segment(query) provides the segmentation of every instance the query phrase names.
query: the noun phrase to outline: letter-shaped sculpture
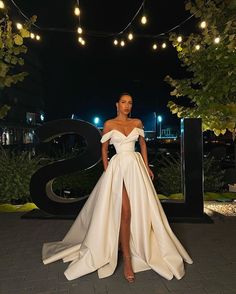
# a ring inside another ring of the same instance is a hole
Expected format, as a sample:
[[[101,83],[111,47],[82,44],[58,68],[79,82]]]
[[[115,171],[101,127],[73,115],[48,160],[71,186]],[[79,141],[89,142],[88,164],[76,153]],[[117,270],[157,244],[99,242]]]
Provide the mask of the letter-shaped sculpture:
[[[88,169],[97,164],[101,159],[100,141],[101,135],[100,131],[90,123],[84,121],[78,120],[63,119],[61,120],[52,121],[41,126],[36,132],[40,142],[49,142],[54,138],[66,134],[77,134],[85,138],[87,145],[85,152],[78,157],[54,162],[41,168],[34,173],[31,179],[30,186],[30,192],[32,200],[37,206],[37,207],[50,214],[57,215],[72,216],[77,215],[87,199],[87,197],[73,198],[63,198],[55,194],[52,189],[53,180],[58,177],[71,173]]]

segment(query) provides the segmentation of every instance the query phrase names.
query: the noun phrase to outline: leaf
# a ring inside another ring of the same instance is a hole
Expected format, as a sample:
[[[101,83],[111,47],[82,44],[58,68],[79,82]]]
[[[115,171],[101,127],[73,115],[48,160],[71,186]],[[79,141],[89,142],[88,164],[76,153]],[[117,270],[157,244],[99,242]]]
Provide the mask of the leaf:
[[[193,7],[192,6],[191,2],[187,2],[185,6],[186,11],[187,10],[189,10]]]
[[[15,34],[14,40],[15,44],[20,46],[21,45],[23,44],[23,39],[18,33],[16,36]]]
[[[214,132],[216,136],[219,136],[221,132],[221,130],[214,129]]]
[[[23,28],[23,29],[20,30],[20,35],[21,33],[22,38],[26,38],[30,37],[30,32],[27,30]]]

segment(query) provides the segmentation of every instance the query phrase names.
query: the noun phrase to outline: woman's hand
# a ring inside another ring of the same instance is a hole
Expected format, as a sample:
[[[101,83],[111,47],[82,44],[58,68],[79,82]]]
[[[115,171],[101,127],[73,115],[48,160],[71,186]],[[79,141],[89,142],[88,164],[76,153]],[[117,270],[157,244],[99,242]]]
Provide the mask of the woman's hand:
[[[148,173],[152,180],[154,179],[154,175],[152,171],[148,165],[147,169]]]

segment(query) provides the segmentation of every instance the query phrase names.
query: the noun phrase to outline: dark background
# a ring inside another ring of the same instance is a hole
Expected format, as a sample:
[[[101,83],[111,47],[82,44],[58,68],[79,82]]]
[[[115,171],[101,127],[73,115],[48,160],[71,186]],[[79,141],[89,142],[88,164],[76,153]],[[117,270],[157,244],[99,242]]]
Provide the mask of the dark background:
[[[183,77],[185,73],[181,67],[174,49],[168,41],[168,35],[155,39],[136,36],[134,40],[123,48],[116,48],[113,44],[114,37],[94,37],[89,35],[94,31],[115,34],[122,30],[130,21],[142,2],[133,0],[125,1],[96,1],[92,0],[80,1],[81,15],[81,25],[85,32],[86,47],[82,47],[77,41],[78,35],[76,31],[78,24],[78,19],[73,12],[76,1],[61,0],[39,1],[16,0],[15,2],[28,17],[34,14],[38,16],[37,24],[41,29],[33,28],[34,32],[40,34],[42,38],[40,42],[29,40],[29,51],[37,57],[39,65],[38,67],[41,77],[37,87],[43,101],[46,120],[70,117],[74,113],[77,117],[91,122],[95,114],[104,120],[115,116],[115,104],[118,94],[122,92],[128,92],[134,97],[133,117],[143,118],[146,130],[154,128],[153,119],[153,111],[163,115],[163,124],[170,125],[178,125],[178,119],[172,115],[166,105],[171,98],[170,93],[171,88],[163,80],[167,74],[177,78]],[[145,5],[145,12],[148,18],[148,24],[143,27],[140,23],[141,12],[132,27],[133,33],[144,35],[146,34],[153,35],[165,32],[180,23],[190,15],[184,8],[185,1],[180,0],[176,1],[170,0],[160,1],[148,0]],[[197,28],[197,19],[193,18],[174,31],[185,36]],[[168,47],[164,50],[159,48],[156,52],[152,50],[152,44],[155,40],[159,45],[166,40]],[[15,14],[16,21],[23,22],[22,17],[12,3],[8,0],[11,11]],[[68,30],[68,32],[57,31],[59,29]],[[48,28],[56,28],[56,30],[48,30]]]

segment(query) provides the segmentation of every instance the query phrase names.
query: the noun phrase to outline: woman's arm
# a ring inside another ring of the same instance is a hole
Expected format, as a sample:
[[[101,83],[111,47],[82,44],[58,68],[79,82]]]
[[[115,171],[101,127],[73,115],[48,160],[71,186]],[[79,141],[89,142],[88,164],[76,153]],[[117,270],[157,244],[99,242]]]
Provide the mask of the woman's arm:
[[[108,150],[109,142],[110,140],[105,141],[107,142],[102,143],[101,152],[103,164],[103,165],[105,172],[108,166]],[[110,131],[110,127],[108,122],[105,122],[104,124],[103,131],[103,135]]]
[[[152,180],[154,179],[154,175],[152,171],[149,166],[148,162],[147,149],[145,138],[143,136],[139,136],[139,141],[141,152],[142,157],[149,174]],[[138,125],[139,128],[143,129],[143,125],[141,120],[139,120]]]

